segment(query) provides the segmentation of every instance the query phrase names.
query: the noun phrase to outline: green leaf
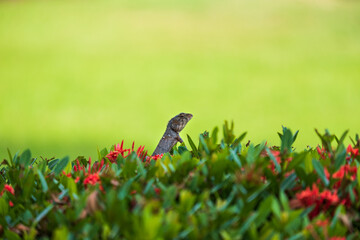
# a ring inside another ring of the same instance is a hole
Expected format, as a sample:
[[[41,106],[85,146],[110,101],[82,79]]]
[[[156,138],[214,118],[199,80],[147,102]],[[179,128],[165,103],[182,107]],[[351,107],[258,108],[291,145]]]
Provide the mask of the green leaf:
[[[8,203],[4,198],[0,197],[0,216],[4,217],[8,214],[8,210],[9,208]]]
[[[233,148],[237,147],[240,143],[245,137],[247,133],[248,132],[244,132],[241,136],[240,134],[240,138],[239,136],[238,138],[233,141],[235,142],[233,142],[231,147]]]
[[[285,193],[283,192],[285,191],[281,191],[280,194],[280,201],[285,211],[290,211],[289,202],[287,197]]]
[[[301,231],[300,233],[298,233],[294,235],[287,239],[290,240],[295,240],[304,239],[305,236],[304,235]]]
[[[258,212],[258,216],[256,220],[256,223],[258,227],[262,225],[271,212],[271,208],[268,206],[271,206],[273,200],[273,196],[271,195],[264,199],[266,200],[261,201],[260,205],[257,212]]]
[[[290,171],[292,170],[300,164],[303,163],[306,156],[307,152],[303,152],[299,154],[297,154],[295,155],[292,160],[288,165],[286,169],[288,170],[286,171]],[[311,162],[311,158],[310,156],[310,160]]]
[[[348,134],[349,130],[346,130],[342,135],[340,139],[335,138],[337,139],[336,140],[338,144],[338,148],[337,149],[339,149],[339,147],[343,144],[343,140],[344,141],[347,134]]]
[[[296,141],[299,131],[298,129],[293,136],[292,139],[292,144]]]
[[[273,198],[272,200],[271,207],[272,211],[277,218],[280,219],[281,217],[281,211],[280,206],[276,198]]]
[[[329,180],[326,178],[323,166],[322,165],[318,160],[314,159],[312,159],[312,162],[316,172],[317,172],[320,178],[327,187],[329,184]]]
[[[335,155],[335,163],[334,168],[335,166],[335,171],[336,171],[345,163],[346,157],[346,150],[342,144],[341,147],[338,148],[338,150]]]
[[[199,156],[198,153],[198,151],[194,143],[189,135],[187,135],[188,141],[190,145],[195,156]]]
[[[184,152],[188,152],[188,149],[184,146],[179,146],[178,149],[179,154],[182,155]]]
[[[72,178],[66,178],[67,180],[67,188],[69,192],[69,195],[72,200],[75,200],[77,197],[78,192],[77,191],[77,186],[74,179]]]
[[[230,145],[233,141],[235,137],[233,133],[234,125],[233,120],[231,123],[231,127],[228,126],[228,122],[226,120],[223,126],[223,128],[224,142],[228,145]]]
[[[251,145],[248,148],[246,158],[246,162],[248,163],[252,163],[254,162],[256,157],[255,156],[255,148],[253,144],[249,144]]]
[[[218,127],[215,127],[212,132],[211,137],[213,144],[216,144],[217,143],[217,139],[218,129],[219,131]]]
[[[47,192],[48,188],[47,182],[46,181],[43,175],[39,169],[37,171],[39,178],[40,181],[42,186],[42,189],[44,193]]]
[[[257,197],[269,186],[270,182],[267,183],[263,185],[257,190],[253,193],[247,198],[247,202],[251,202],[252,201]]]
[[[275,157],[271,152],[269,149],[269,148],[266,147],[266,152],[267,152],[269,157],[273,162],[278,173],[282,172],[281,171],[281,167],[277,161]]]
[[[304,159],[305,171],[306,174],[308,174],[312,173],[314,169],[312,161],[312,157],[310,153],[308,152],[307,152]]]
[[[296,184],[296,180],[297,176],[295,173],[293,173],[290,175],[286,178],[285,178],[281,184],[281,187],[280,187],[282,191],[289,189],[291,189]]]
[[[340,213],[344,212],[344,208],[343,205],[339,205],[336,209],[334,215],[330,224],[330,228],[334,228],[338,220],[338,217]]]
[[[61,240],[68,239],[69,234],[69,230],[65,227],[67,226],[61,226],[55,230],[54,233],[53,238],[51,239],[56,240]]]
[[[53,209],[54,205],[52,204],[51,204],[48,206],[36,217],[34,222],[33,223],[34,226],[36,226],[38,222],[39,222]]]
[[[252,214],[242,225],[239,231],[239,235],[242,235],[247,231],[250,226],[256,219],[258,215],[258,212],[256,212]]]
[[[54,170],[53,169],[59,161],[59,159],[55,159],[51,161],[48,163],[48,167],[50,170]]]
[[[234,150],[230,149],[229,152],[230,150],[230,155],[232,160],[234,160],[237,165],[241,168],[242,166],[240,159]]]
[[[21,240],[20,236],[15,233],[11,231],[6,229],[4,232],[5,233],[5,237],[9,240]]]
[[[293,137],[291,130],[286,128],[287,127],[283,127],[283,133],[281,137],[281,153],[283,153],[288,152],[286,153],[291,153],[292,149],[291,148],[293,141],[294,138]],[[295,137],[296,139],[296,136]]]
[[[54,170],[55,175],[59,175],[65,168],[69,162],[69,158],[67,155],[66,157],[60,160],[55,167]]]
[[[26,169],[27,169],[31,162],[31,153],[29,149],[26,150],[22,153],[20,157],[20,161],[19,163],[23,165],[25,168]]]
[[[210,153],[209,149],[207,145],[203,136],[204,135],[200,135],[199,138],[201,144],[206,154],[209,155]]]
[[[10,166],[13,166],[14,165],[13,161],[13,157],[12,156],[9,148],[7,148],[7,150],[9,157]]]

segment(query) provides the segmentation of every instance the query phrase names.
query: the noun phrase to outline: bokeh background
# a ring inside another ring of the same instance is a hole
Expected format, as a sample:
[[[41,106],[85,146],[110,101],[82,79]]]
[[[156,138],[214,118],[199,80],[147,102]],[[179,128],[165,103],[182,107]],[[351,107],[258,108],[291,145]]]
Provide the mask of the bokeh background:
[[[0,158],[7,157],[7,146],[13,153],[30,148],[34,156],[55,157],[83,155],[96,157],[97,148],[107,147],[124,139],[128,147],[134,139],[136,146],[142,144],[152,153],[162,135],[169,119],[180,112],[190,112],[195,116],[181,134],[186,141],[186,133],[196,139],[199,133],[222,125],[225,120],[234,121],[237,135],[248,130],[247,138],[256,143],[266,139],[272,144],[279,144],[277,133],[283,125],[300,131],[296,145],[299,149],[320,143],[313,129],[323,130],[327,128],[333,133],[340,134],[349,128],[351,137],[360,132],[359,120],[360,86],[360,1],[348,0],[272,0],[130,0],[126,1],[98,0],[91,1],[77,0],[59,1],[0,1]]]

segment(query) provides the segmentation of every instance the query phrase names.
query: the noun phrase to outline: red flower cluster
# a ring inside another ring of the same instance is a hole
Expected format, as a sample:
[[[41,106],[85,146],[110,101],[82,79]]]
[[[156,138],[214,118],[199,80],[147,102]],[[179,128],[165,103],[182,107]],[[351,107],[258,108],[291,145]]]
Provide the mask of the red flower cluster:
[[[314,183],[311,191],[309,187],[299,193],[296,194],[296,197],[302,207],[307,207],[315,205],[315,207],[309,214],[310,219],[314,218],[316,216],[322,211],[326,212],[329,209],[333,206],[337,206],[340,202],[336,192],[332,192],[328,190],[324,190],[324,191],[320,193],[319,190],[315,184]]]
[[[12,186],[7,184],[5,184],[4,187],[1,192],[0,195],[1,196],[5,193],[3,192],[8,192],[13,195],[15,195],[15,192]],[[11,207],[15,206],[14,205],[12,201],[9,201],[10,208]]]
[[[91,165],[91,158],[89,158],[88,164],[88,168],[87,172],[85,166],[80,165],[78,158],[76,164],[73,168],[74,172],[78,172],[82,171],[85,178],[83,182],[83,183],[86,188],[88,184],[93,185],[97,185],[95,184],[99,183],[99,187],[102,192],[103,190],[103,186],[102,188],[100,177],[99,175],[104,165],[104,159],[102,159],[101,163],[95,162],[92,167]],[[63,175],[69,178],[71,178],[74,176],[70,173],[66,173],[65,171],[61,171]],[[75,183],[78,183],[80,180],[80,176],[75,177]],[[108,165],[105,166],[108,167]]]
[[[351,154],[350,155],[350,157],[355,158],[359,155],[359,149],[354,149],[350,144],[347,148],[347,153]]]
[[[134,143],[133,141],[132,148],[126,149],[123,148],[124,140],[121,142],[121,146],[120,144],[115,144],[114,146],[114,150],[112,151],[108,154],[106,156],[112,163],[116,162],[116,160],[119,154],[124,158],[125,158],[131,154],[131,152],[134,152]],[[143,161],[144,161],[147,155],[147,150],[145,153],[144,150],[145,146],[141,146],[137,149],[136,153],[139,158]]]
[[[96,183],[99,183],[100,185],[101,181],[98,173],[93,173],[95,174],[90,174],[85,178],[83,184],[84,182],[85,187],[88,184],[92,185],[96,185]]]
[[[150,163],[151,160],[156,160],[154,161],[161,159],[162,158],[164,154],[157,154],[159,155],[149,156],[151,157],[147,156],[146,159],[146,163]]]
[[[340,179],[338,181],[334,183],[333,187],[336,189],[338,189],[341,187],[343,180],[347,178],[353,181],[356,179],[357,171],[356,165],[352,167],[347,164],[342,166],[341,167],[337,172],[335,172],[332,176],[332,178],[336,179]],[[346,206],[346,207],[350,207],[351,205],[351,201],[349,195],[344,195],[346,196],[342,196],[342,199],[340,203]],[[330,175],[327,169],[325,167],[324,169],[325,175],[328,180],[330,177]],[[356,197],[357,195],[354,188],[354,191]]]
[[[93,185],[99,184],[99,188],[103,191],[103,186],[102,188],[101,181],[99,175],[100,172],[104,165],[104,160],[103,158],[100,164],[96,163],[91,167],[91,158],[89,158],[88,165],[88,170],[86,173],[84,166],[82,169],[80,166],[79,161],[77,161],[78,167],[79,170],[81,168],[84,174],[85,178],[83,182],[84,186],[86,187],[88,184]]]
[[[270,150],[272,155],[274,156],[278,164],[282,164],[281,155],[280,151],[274,150]],[[272,174],[277,174],[274,162],[272,161],[271,160],[268,166],[268,168],[274,173]],[[293,170],[290,172],[288,172],[283,176],[287,177],[293,173],[294,172]],[[285,162],[290,162],[292,161],[292,157],[290,157],[286,159]],[[267,152],[265,150],[262,154],[262,156],[268,156]],[[265,177],[261,177],[265,180],[267,179]]]
[[[355,166],[352,167],[346,164],[347,165],[341,166],[341,168],[331,176],[334,178],[341,179],[345,178],[343,177],[349,175],[350,175],[350,178],[353,182],[356,178],[357,171],[357,167]]]
[[[326,150],[326,149],[322,147],[321,150],[319,146],[317,146],[317,151],[321,158],[324,160],[326,159],[326,153],[327,153],[328,157],[330,158],[331,156],[331,154],[326,152],[327,151]]]

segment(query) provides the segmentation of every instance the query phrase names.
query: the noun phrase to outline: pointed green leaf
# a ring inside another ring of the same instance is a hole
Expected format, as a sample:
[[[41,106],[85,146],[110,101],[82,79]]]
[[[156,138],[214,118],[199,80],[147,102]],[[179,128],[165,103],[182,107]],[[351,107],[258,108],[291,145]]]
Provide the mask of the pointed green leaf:
[[[37,171],[39,178],[40,181],[42,186],[42,189],[44,193],[47,192],[48,188],[47,182],[46,181],[41,171],[38,169]]]
[[[240,159],[236,153],[233,149],[228,150],[230,151],[230,155],[232,160],[234,160],[234,161],[241,169],[242,165]]]
[[[188,141],[190,145],[195,156],[199,156],[198,153],[198,151],[194,143],[189,135],[187,135]]]
[[[54,168],[54,171],[55,175],[59,175],[65,168],[69,162],[69,158],[67,155],[66,157],[62,159],[58,162]]]
[[[53,209],[54,205],[52,204],[51,204],[47,207],[36,217],[34,222],[33,223],[33,224],[35,227],[37,223],[42,219]]]
[[[335,163],[334,168],[335,166],[335,171],[336,171],[345,163],[346,159],[346,150],[343,145],[340,146],[343,146],[339,148],[335,155]]]
[[[282,172],[281,171],[281,167],[277,161],[275,157],[271,152],[269,149],[269,148],[266,147],[266,151],[268,154],[268,155],[273,162],[278,173]]]
[[[314,159],[312,159],[312,162],[315,170],[318,174],[320,178],[327,187],[329,183],[329,180],[326,178],[323,166],[322,165],[318,160]]]
[[[314,169],[312,161],[312,157],[310,153],[308,152],[307,152],[304,159],[305,171],[306,174],[308,174],[312,173]]]
[[[19,163],[23,165],[26,168],[28,168],[29,164],[30,166],[31,160],[31,153],[29,149],[26,150],[22,153],[20,157],[20,161]]]

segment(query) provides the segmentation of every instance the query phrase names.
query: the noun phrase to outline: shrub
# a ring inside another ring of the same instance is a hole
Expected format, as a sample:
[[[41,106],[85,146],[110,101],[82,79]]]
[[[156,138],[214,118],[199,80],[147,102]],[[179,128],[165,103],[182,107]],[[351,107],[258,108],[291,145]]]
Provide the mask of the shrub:
[[[131,148],[124,148],[124,142],[98,152],[97,162],[80,156],[72,162],[68,157],[61,159],[32,159],[29,149],[20,154],[11,155],[2,162],[0,182],[0,236],[6,239],[85,239],[271,239],[346,239],[358,239],[360,223],[359,216],[359,194],[360,184],[358,166],[360,160],[359,151],[360,141],[358,135],[347,148],[343,144],[347,131],[339,138],[326,131],[323,135],[316,131],[322,145],[297,152],[292,146],[298,134],[284,127],[280,135],[281,146],[269,146],[266,142],[256,145],[244,141],[246,133],[236,137],[226,121],[223,127],[223,137],[218,141],[218,128],[199,135],[198,145],[188,136],[189,146],[182,145],[173,148],[173,152],[159,156],[149,157],[141,145],[136,151],[133,144]]]

